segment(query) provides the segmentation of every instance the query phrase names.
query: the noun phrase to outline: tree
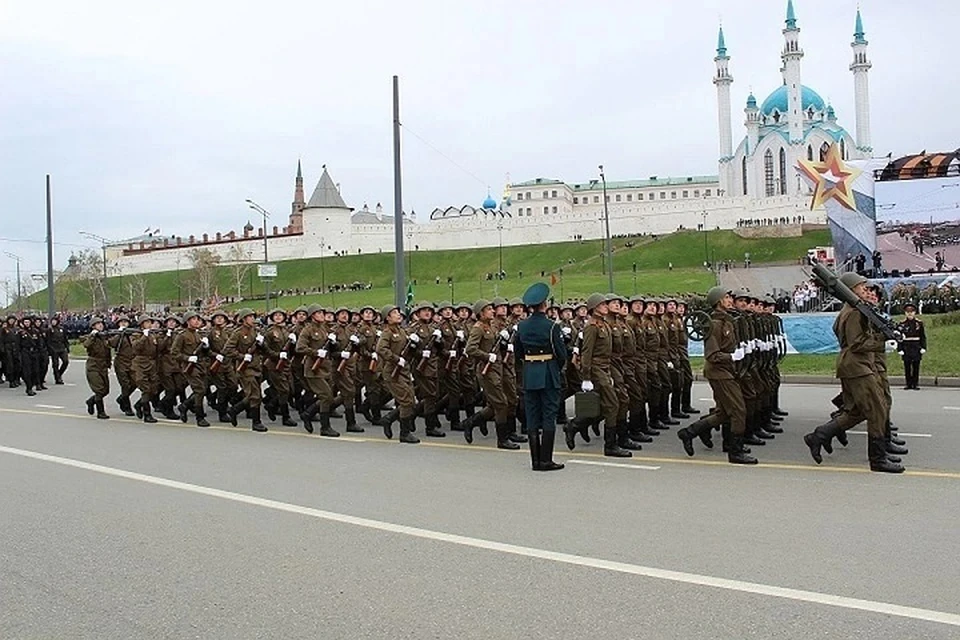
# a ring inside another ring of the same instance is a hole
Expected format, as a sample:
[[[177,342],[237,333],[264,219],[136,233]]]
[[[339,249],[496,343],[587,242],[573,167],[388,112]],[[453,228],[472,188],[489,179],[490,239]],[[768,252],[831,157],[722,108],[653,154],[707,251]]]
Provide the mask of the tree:
[[[207,248],[194,248],[186,254],[191,263],[193,274],[189,282],[191,292],[202,301],[209,301],[215,292],[218,266],[221,259],[219,255]]]
[[[104,265],[103,259],[100,251],[93,249],[84,249],[77,257],[78,272],[77,278],[90,296],[92,310],[104,306],[106,299]]]
[[[227,261],[229,264],[231,275],[231,282],[235,289],[237,299],[242,298],[242,290],[252,265],[250,248],[237,243],[232,244],[227,254]]]
[[[132,309],[136,309],[142,311],[146,308],[147,290],[147,279],[141,274],[136,274],[131,276],[129,281],[126,283],[128,294],[128,306]]]

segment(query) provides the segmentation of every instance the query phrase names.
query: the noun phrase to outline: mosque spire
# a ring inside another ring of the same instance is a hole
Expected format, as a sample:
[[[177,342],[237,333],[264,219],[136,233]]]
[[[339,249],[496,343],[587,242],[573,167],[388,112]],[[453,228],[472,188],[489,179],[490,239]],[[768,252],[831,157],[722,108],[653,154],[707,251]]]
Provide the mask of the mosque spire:
[[[858,6],[856,16],[855,27],[855,31],[854,36],[856,44],[866,44],[865,34],[864,30],[860,10]]]
[[[793,0],[788,0],[786,18],[786,25],[787,29],[791,30],[796,29],[796,22],[797,22],[794,9]]]
[[[726,56],[727,52],[722,24],[721,24],[719,28],[717,51],[717,56]]]

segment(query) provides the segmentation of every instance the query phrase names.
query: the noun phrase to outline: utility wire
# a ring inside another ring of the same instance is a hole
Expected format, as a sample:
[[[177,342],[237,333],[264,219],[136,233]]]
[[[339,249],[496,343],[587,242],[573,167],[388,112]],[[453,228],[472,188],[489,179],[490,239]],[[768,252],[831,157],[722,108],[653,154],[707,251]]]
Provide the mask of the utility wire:
[[[483,186],[489,189],[490,183],[486,182],[451,158],[414,131],[404,124],[399,125],[425,145],[461,171],[475,180]]]

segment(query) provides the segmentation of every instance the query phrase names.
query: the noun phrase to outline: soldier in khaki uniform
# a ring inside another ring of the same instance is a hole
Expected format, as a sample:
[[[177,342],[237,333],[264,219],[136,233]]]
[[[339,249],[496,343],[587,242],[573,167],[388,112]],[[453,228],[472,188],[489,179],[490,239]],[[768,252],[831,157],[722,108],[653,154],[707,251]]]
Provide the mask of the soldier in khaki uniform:
[[[512,334],[516,331],[516,326],[512,321],[510,314],[510,301],[499,297],[493,300],[492,304],[495,314],[493,327],[498,331],[507,331],[507,336],[500,343],[498,356],[503,372],[501,380],[507,404],[507,427],[510,442],[523,443],[527,442],[527,437],[519,434],[516,419],[519,396],[512,340]]]
[[[106,338],[103,334],[104,322],[102,318],[94,317],[91,321],[91,333],[83,339],[82,343],[87,353],[86,370],[86,376],[88,384],[93,394],[86,402],[87,410],[92,416],[95,408],[97,419],[109,419],[105,411],[103,400],[109,393],[109,371],[111,364],[111,350]]]
[[[363,397],[360,410],[371,424],[378,424],[381,418],[381,412],[384,401],[384,394],[381,380],[377,365],[376,347],[381,331],[375,321],[377,313],[375,309],[369,306],[361,307],[361,320],[356,333],[361,339],[358,351],[358,394],[362,386]]]
[[[647,299],[644,304],[641,326],[643,350],[645,356],[647,374],[646,383],[646,396],[648,408],[648,425],[650,430],[660,431],[669,429],[669,427],[661,422],[661,396],[664,391],[660,370],[661,335],[656,318],[658,307],[656,299]]]
[[[647,341],[643,326],[645,301],[643,295],[634,295],[629,302],[629,314],[626,320],[628,326],[632,331],[635,349],[633,358],[634,384],[630,391],[630,414],[628,427],[632,438],[641,443],[652,442],[653,438],[661,433],[648,425],[646,405],[648,400]]]
[[[265,338],[257,329],[255,312],[251,309],[246,308],[239,310],[237,315],[240,325],[233,331],[224,348],[224,354],[236,362],[236,369],[243,395],[243,399],[229,408],[227,412],[233,426],[236,426],[237,415],[244,410],[249,410],[252,421],[252,430],[258,432],[266,432],[267,428],[261,421],[261,377]]]
[[[503,346],[509,341],[510,335],[506,329],[498,329],[494,316],[494,306],[486,300],[478,300],[474,306],[476,321],[471,328],[467,340],[465,351],[475,370],[485,402],[484,408],[464,422],[464,439],[471,444],[473,440],[473,429],[478,426],[484,435],[486,421],[493,418],[496,424],[497,446],[502,449],[520,449],[519,445],[510,439],[509,410],[509,401],[505,392],[504,378],[507,374],[504,370],[502,360]]]
[[[744,446],[744,436],[746,428],[746,409],[742,393],[735,374],[735,363],[742,361],[745,356],[743,348],[739,346],[732,318],[729,312],[733,305],[733,299],[728,290],[722,287],[714,287],[707,293],[707,302],[712,308],[711,327],[704,346],[704,375],[712,388],[717,411],[678,431],[678,436],[687,454],[694,455],[693,440],[699,437],[707,448],[712,448],[711,429],[730,423],[730,439],[727,447],[728,461],[734,464],[756,464],[757,460],[749,455]]]
[[[365,430],[357,425],[355,409],[356,387],[356,367],[357,359],[356,355],[362,340],[356,331],[356,327],[350,323],[351,313],[347,307],[339,307],[335,313],[335,322],[330,328],[330,332],[336,335],[336,343],[331,345],[336,353],[333,361],[337,364],[333,367],[332,388],[335,395],[339,393],[345,408],[346,432],[361,433]]]
[[[417,363],[413,369],[414,387],[423,414],[426,427],[425,433],[429,437],[445,437],[437,416],[440,402],[439,365],[441,354],[443,350],[443,339],[442,330],[433,323],[434,307],[428,302],[422,302],[413,308],[414,320],[407,330],[418,337]]]
[[[338,354],[332,353],[337,337],[329,329],[324,311],[320,305],[314,304],[307,308],[308,320],[299,335],[295,351],[304,357],[303,367],[305,394],[300,415],[304,428],[309,433],[313,433],[313,419],[319,415],[321,426],[320,436],[337,437],[341,434],[330,427],[330,415],[334,398],[331,384],[333,366],[330,359]]]
[[[591,318],[583,330],[584,336],[580,354],[580,371],[583,381],[581,385],[582,391],[587,392],[596,390],[600,396],[604,422],[604,455],[612,457],[631,457],[633,453],[619,446],[618,417],[620,413],[618,397],[614,388],[611,360],[613,349],[613,337],[612,328],[605,319],[610,312],[604,294],[591,294],[587,301],[587,308]],[[573,450],[572,428],[568,426],[567,435],[567,446]]]
[[[137,417],[142,418],[145,423],[151,424],[158,422],[152,414],[152,406],[160,392],[160,372],[159,368],[160,350],[160,335],[162,331],[153,327],[158,322],[150,316],[144,315],[137,320],[140,332],[133,334],[131,341],[134,355],[133,366],[133,376],[140,393],[140,397],[134,405],[134,410]]]
[[[281,416],[283,426],[293,427],[299,424],[290,417],[290,398],[292,390],[292,362],[295,348],[298,338],[286,324],[287,316],[284,310],[277,308],[270,312],[269,319],[271,323],[265,334],[265,351],[264,368],[269,386],[263,403],[271,420],[276,420],[277,414]]]
[[[692,387],[694,378],[689,356],[689,339],[685,327],[686,305],[685,301],[676,301],[676,314],[680,323],[679,344],[679,366],[681,378],[681,413],[691,416],[701,412],[692,406]]]
[[[216,387],[215,405],[218,415],[218,419],[222,424],[231,422],[227,411],[238,386],[234,364],[224,353],[225,348],[231,332],[228,326],[228,316],[222,311],[215,311],[210,321],[212,325],[208,333],[211,360],[208,370],[208,383]]]
[[[460,353],[465,343],[465,333],[461,331],[458,337],[453,304],[444,300],[437,305],[436,326],[441,332],[441,344],[442,348],[438,363],[438,375],[441,399],[440,404],[449,423],[451,431],[460,431],[460,394]]]
[[[206,394],[207,382],[207,371],[209,364],[209,338],[201,335],[199,329],[203,320],[195,312],[189,312],[184,315],[185,329],[175,337],[171,350],[172,355],[179,365],[191,390],[190,396],[177,407],[181,422],[186,423],[188,411],[193,411],[196,417],[197,427],[208,427],[209,423],[205,418],[203,403]]]
[[[401,326],[403,319],[398,306],[388,305],[381,310],[381,315],[384,319],[384,325],[375,350],[382,370],[382,377],[385,387],[393,397],[397,408],[396,412],[399,418],[401,443],[418,444],[420,439],[413,435],[415,418],[415,396],[410,371],[410,356],[418,340],[412,339],[417,335],[408,336]],[[391,417],[385,416],[381,423],[387,438],[393,438]]]
[[[665,304],[665,311],[663,315],[663,320],[667,330],[669,359],[667,363],[671,385],[671,392],[669,404],[669,411],[672,418],[679,420],[689,419],[690,415],[682,411],[682,396],[684,383],[683,374],[683,355],[681,346],[686,336],[682,320],[677,312],[677,299],[670,297]]]
[[[120,387],[120,394],[116,399],[117,404],[126,416],[134,416],[130,397],[137,387],[133,374],[134,351],[132,342],[133,336],[133,330],[128,331],[130,323],[129,317],[123,315],[118,318],[118,333],[109,338],[108,343],[115,352],[113,367]]]
[[[460,348],[458,362],[459,386],[462,404],[466,418],[472,417],[475,413],[476,407],[482,397],[476,376],[476,372],[465,353],[466,339],[475,321],[472,307],[465,302],[459,302],[456,307],[456,316],[455,325]]]
[[[624,320],[621,313],[625,305],[624,299],[616,293],[607,294],[608,314],[605,318],[611,329],[612,342],[611,361],[611,373],[618,402],[617,429],[619,447],[628,450],[642,450],[641,442],[630,437],[627,419],[631,401],[630,396],[633,374],[632,362],[636,349],[632,331]]]

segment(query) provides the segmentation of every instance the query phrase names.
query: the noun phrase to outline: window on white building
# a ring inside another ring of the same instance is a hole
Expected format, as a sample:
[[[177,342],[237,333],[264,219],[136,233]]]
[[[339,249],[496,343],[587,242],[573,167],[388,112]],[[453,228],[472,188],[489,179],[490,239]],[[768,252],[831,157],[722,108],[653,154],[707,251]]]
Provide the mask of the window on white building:
[[[632,200],[632,194],[627,194],[626,196],[626,200],[627,202],[631,202]]]
[[[595,203],[599,203],[599,196],[595,196],[597,195],[593,196],[593,202]]]
[[[660,198],[661,200],[665,200],[667,196],[666,197],[666,192],[662,192],[664,191],[660,192]]]
[[[543,199],[547,199],[549,196],[549,192],[547,191],[543,191],[542,195]]]
[[[682,197],[684,198],[688,198],[689,197],[689,193],[688,190],[684,190],[682,193]]]
[[[706,189],[704,193],[705,197],[709,197],[713,194],[712,193],[711,189]]]
[[[531,216],[532,214],[532,208],[527,207],[526,212],[527,216]]]
[[[674,191],[672,192],[671,193],[671,199],[676,199],[677,197],[677,193],[678,192]]]
[[[517,195],[517,199],[518,201],[522,201],[523,199],[523,193],[518,193]]]
[[[609,203],[610,199],[610,197],[611,196],[607,195],[605,197],[605,202]]]
[[[573,204],[578,204],[578,197],[575,196],[573,199]]]
[[[616,202],[620,202],[621,200],[621,196],[620,194],[616,194],[615,196],[615,200]]]
[[[769,149],[765,152],[764,159],[765,193],[766,197],[772,197],[775,193],[775,176],[774,163],[772,151]]]
[[[549,207],[545,207],[547,206],[543,207],[543,212],[544,214],[548,214],[549,212]]]
[[[695,189],[693,193],[695,198],[699,198],[700,196],[700,191]]]
[[[552,208],[552,213],[555,214],[557,213],[557,208],[558,207],[554,206]]]
[[[648,194],[648,200],[655,200],[655,193],[652,192]]]
[[[557,191],[555,190],[554,189],[551,193],[551,197],[553,198],[557,198]]]
[[[785,149],[781,147],[779,154],[779,192],[781,195],[785,195],[787,191],[787,175],[786,156]]]

